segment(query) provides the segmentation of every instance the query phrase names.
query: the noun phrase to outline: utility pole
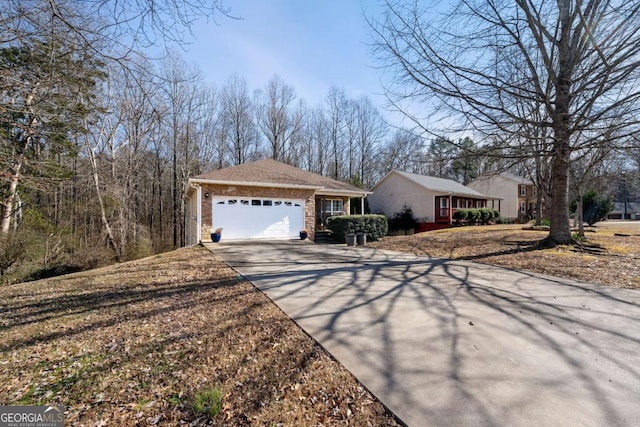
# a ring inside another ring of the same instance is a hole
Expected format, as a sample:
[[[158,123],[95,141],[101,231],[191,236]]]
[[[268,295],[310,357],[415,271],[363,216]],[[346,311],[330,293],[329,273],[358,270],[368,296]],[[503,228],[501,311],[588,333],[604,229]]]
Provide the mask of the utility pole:
[[[624,214],[623,219],[626,220],[627,218],[627,198],[628,200],[627,191],[627,180],[626,173],[623,173],[623,187],[624,207]]]

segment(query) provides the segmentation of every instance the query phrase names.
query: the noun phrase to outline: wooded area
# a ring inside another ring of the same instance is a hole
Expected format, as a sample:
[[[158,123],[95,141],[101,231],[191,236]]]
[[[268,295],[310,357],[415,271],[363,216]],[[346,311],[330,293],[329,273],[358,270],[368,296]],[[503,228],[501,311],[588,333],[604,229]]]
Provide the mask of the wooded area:
[[[421,96],[453,105],[448,96],[476,102],[458,111],[436,107],[456,125],[440,129],[415,119],[416,128],[399,129],[388,124],[384,115],[367,96],[352,97],[337,85],[329,89],[324,99],[304,100],[297,96],[295,88],[276,75],[261,87],[250,87],[241,75],[231,75],[226,81],[208,85],[197,66],[185,62],[178,51],[169,49],[162,60],[146,58],[144,48],[155,41],[160,30],[166,39],[180,42],[181,30],[199,16],[225,17],[230,13],[216,2],[202,0],[187,2],[131,0],[122,2],[58,0],[9,0],[0,12],[0,204],[1,208],[0,276],[20,268],[30,274],[47,274],[144,256],[184,245],[184,197],[188,178],[210,170],[268,157],[368,189],[392,169],[450,178],[466,184],[482,172],[509,170],[532,179],[549,201],[559,198],[552,185],[558,130],[548,107],[553,91],[549,83],[536,88],[505,84],[516,81],[535,82],[530,73],[506,65],[517,63],[508,56],[492,62],[495,73],[484,77],[504,83],[482,97],[449,90],[438,92],[435,79]],[[576,94],[584,120],[572,122],[570,146],[562,157],[572,193],[579,196],[591,190],[629,201],[639,198],[640,156],[637,133],[638,113],[638,44],[618,54],[610,47],[609,69],[580,68],[583,85],[591,89]],[[613,93],[626,93],[626,98],[608,110],[591,101],[593,92]],[[629,7],[624,28],[610,37],[617,40],[637,21],[638,9]],[[603,54],[597,45],[589,45],[581,59]],[[409,84],[407,75],[396,74],[395,82]],[[600,76],[604,86],[596,86],[590,76]],[[374,27],[383,36],[393,27]],[[560,207],[560,218],[568,217],[567,206]],[[621,75],[615,74],[616,63],[625,65]],[[529,52],[534,46],[508,46]],[[526,120],[517,120],[514,111],[521,111]],[[498,99],[501,105],[498,109],[489,99]]]

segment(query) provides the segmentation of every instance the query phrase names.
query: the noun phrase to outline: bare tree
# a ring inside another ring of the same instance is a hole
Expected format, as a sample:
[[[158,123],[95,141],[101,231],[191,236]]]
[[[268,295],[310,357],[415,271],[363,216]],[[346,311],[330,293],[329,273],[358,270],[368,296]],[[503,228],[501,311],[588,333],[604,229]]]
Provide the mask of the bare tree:
[[[168,42],[184,43],[194,22],[200,18],[214,19],[219,15],[230,17],[229,10],[223,5],[221,0],[122,0],[118,1],[102,0],[4,0],[0,12],[0,44],[8,43],[12,44],[26,38],[41,37],[51,31],[52,25],[60,27],[70,39],[78,40],[86,44],[95,56],[105,59],[121,60],[149,46]]]
[[[380,148],[381,152],[378,156],[380,157],[378,168],[381,177],[392,170],[396,170],[414,173],[422,173],[424,162],[420,161],[421,154],[424,149],[424,140],[406,129],[397,129],[391,136],[391,138]]]
[[[184,197],[186,193],[186,186],[188,178],[199,169],[198,144],[200,139],[199,126],[206,103],[202,93],[203,82],[201,72],[197,67],[185,63],[183,59],[175,52],[171,52],[168,56],[161,71],[163,83],[161,87],[164,95],[164,103],[166,110],[164,124],[167,130],[169,146],[167,152],[172,164],[172,184],[171,191],[172,197],[173,239],[174,247],[182,246],[184,223]]]
[[[298,111],[293,110],[293,104],[296,98],[295,90],[284,82],[280,76],[274,75],[268,83],[265,92],[257,91],[256,113],[257,123],[261,131],[267,140],[271,158],[275,160],[282,161],[287,158],[291,142],[299,131],[302,124],[302,117]]]
[[[323,175],[327,175],[329,169],[327,165],[330,151],[330,139],[329,132],[330,126],[325,111],[321,106],[317,106],[309,111],[305,118],[302,135],[304,136],[302,140],[303,144],[301,162],[300,166],[310,171]]]
[[[518,135],[524,125],[550,129],[552,175],[551,228],[548,240],[553,243],[568,243],[572,241],[568,213],[569,168],[573,151],[596,147],[604,142],[603,133],[610,132],[622,139],[638,130],[640,91],[640,4],[622,1],[578,0],[539,1],[525,0],[464,0],[446,16],[439,18],[434,8],[424,7],[422,3],[387,1],[385,18],[370,23],[376,35],[379,56],[393,77],[394,83],[387,88],[390,99],[426,130],[435,123],[450,130],[473,129],[486,137],[508,139]],[[540,117],[523,115],[517,107],[526,103],[543,106],[544,114]],[[415,114],[417,104],[431,113],[429,125]],[[406,100],[415,104],[408,109]]]
[[[342,167],[343,162],[342,158],[344,154],[344,139],[345,119],[348,103],[344,90],[335,87],[331,87],[326,98],[327,107],[326,111],[328,127],[328,133],[331,145],[330,157],[330,166],[329,170],[332,177],[337,180],[343,177]]]
[[[372,170],[374,164],[373,160],[386,135],[388,126],[378,110],[373,104],[368,97],[364,96],[358,99],[355,103],[355,139],[358,156],[357,162],[359,175],[357,181],[365,188],[371,188],[374,184],[375,175]],[[353,183],[358,183],[352,175],[351,179]]]
[[[226,142],[228,153],[230,157],[231,163],[235,165],[247,162],[256,155],[256,127],[253,112],[253,105],[249,96],[246,80],[236,75],[232,75],[227,81],[222,90],[221,100],[222,116],[222,125],[224,132],[223,138]]]

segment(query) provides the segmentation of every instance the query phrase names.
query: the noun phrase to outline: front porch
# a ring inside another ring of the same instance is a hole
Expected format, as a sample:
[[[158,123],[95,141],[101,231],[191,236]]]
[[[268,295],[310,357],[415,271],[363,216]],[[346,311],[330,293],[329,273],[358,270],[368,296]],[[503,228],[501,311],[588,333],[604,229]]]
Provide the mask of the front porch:
[[[314,202],[316,215],[315,222],[315,228],[318,232],[327,230],[327,221],[331,216],[342,215],[361,215],[365,213],[365,198],[367,193],[360,195],[343,196],[328,194],[316,194]]]
[[[441,195],[435,197],[435,215],[434,213],[435,223],[444,224],[453,224],[453,214],[460,209],[485,208],[487,205],[487,199],[482,199],[469,197],[449,195]]]
[[[348,197],[333,196],[327,195],[315,195],[316,221],[316,230],[323,231],[327,230],[326,226],[328,217],[338,215],[347,215],[350,211],[350,198]]]

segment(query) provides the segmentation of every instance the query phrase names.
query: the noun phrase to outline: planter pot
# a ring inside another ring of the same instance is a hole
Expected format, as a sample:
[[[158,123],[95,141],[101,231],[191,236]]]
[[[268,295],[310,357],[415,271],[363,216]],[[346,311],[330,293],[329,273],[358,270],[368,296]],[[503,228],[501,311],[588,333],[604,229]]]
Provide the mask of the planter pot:
[[[309,234],[305,231],[301,231],[299,234],[301,240],[303,240],[307,239],[308,235]]]
[[[345,239],[347,246],[355,246],[356,242],[356,235],[354,234],[346,234],[345,237]]]
[[[219,242],[221,238],[221,234],[219,233],[211,233],[211,238],[212,242]]]
[[[366,233],[358,233],[356,236],[356,241],[358,246],[362,246],[366,245]]]

